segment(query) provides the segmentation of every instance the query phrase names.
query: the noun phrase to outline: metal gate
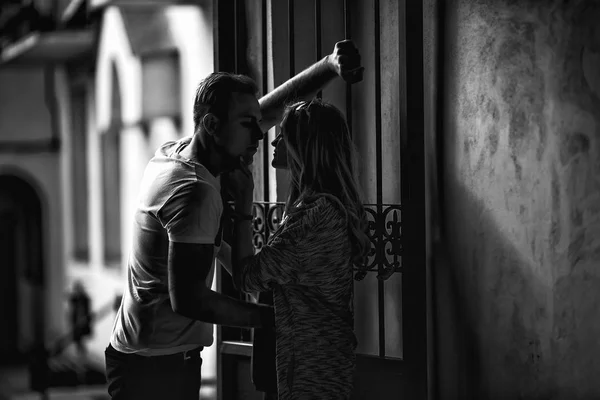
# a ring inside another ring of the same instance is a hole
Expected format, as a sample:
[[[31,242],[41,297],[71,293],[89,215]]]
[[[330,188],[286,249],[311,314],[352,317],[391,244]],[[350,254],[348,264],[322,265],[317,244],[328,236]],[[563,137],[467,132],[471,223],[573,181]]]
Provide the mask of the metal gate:
[[[368,262],[369,270],[363,280],[355,282],[355,328],[359,341],[357,352],[357,375],[354,399],[378,399],[427,398],[426,260],[423,89],[423,8],[422,0],[218,0],[215,11],[218,70],[247,74],[256,80],[262,95],[332,51],[335,42],[345,38],[352,38],[360,50],[365,71],[363,82],[351,87],[338,80],[318,94],[345,112],[360,158],[359,175],[370,223],[369,230],[372,246]],[[217,359],[218,392],[221,399],[262,399],[261,395],[255,392],[250,380],[251,330],[217,327]],[[288,182],[285,173],[269,169],[270,142],[276,134],[274,127],[255,158],[254,171],[255,181],[255,246],[258,252],[280,220]],[[230,277],[218,272],[217,279],[221,292],[234,297],[246,298],[234,289]]]

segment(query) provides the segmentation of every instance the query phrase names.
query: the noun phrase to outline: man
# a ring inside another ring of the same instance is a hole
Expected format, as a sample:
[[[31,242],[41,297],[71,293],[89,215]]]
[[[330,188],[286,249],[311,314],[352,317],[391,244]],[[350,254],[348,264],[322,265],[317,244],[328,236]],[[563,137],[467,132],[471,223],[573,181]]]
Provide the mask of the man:
[[[87,352],[85,341],[88,337],[92,335],[92,329],[91,300],[81,281],[78,280],[74,282],[72,292],[69,296],[70,310],[70,319],[73,336],[73,342],[75,343],[79,356],[83,357]]]
[[[118,311],[110,341],[105,353],[108,390],[113,399],[198,399],[200,386],[201,350],[213,342],[213,324],[240,327],[271,328],[274,323],[273,308],[268,305],[243,302],[210,290],[215,256],[230,271],[230,247],[221,241],[220,219],[223,210],[219,176],[251,161],[265,132],[280,121],[285,104],[295,99],[309,99],[338,75],[351,82],[363,79],[359,53],[351,41],[343,41],[336,44],[332,53],[257,101],[255,83],[247,77],[223,73],[210,74],[198,87],[194,107],[195,132],[193,136],[164,144],[149,163],[141,183],[139,203],[135,215],[134,237],[128,265],[127,285]],[[252,218],[246,210],[233,216],[242,219]],[[230,187],[235,199],[244,196]]]

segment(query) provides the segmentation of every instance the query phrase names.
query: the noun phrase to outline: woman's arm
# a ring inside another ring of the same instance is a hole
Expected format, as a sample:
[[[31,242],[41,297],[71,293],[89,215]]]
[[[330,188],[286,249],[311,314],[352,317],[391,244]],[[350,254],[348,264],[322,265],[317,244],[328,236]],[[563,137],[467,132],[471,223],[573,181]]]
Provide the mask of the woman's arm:
[[[252,222],[250,219],[236,218],[234,221],[234,228],[233,232],[234,238],[234,246],[232,250],[232,255],[231,259],[232,263],[232,274],[234,285],[237,289],[241,289],[240,280],[240,265],[247,259],[254,255],[254,249],[252,243]],[[236,214],[250,216],[252,213],[252,198],[248,196],[243,196],[236,199],[235,206]]]
[[[229,274],[233,276],[232,272],[231,251],[231,246],[226,242],[222,240],[221,246],[217,255],[217,259]]]
[[[227,242],[223,241],[221,245],[220,249],[217,255],[217,259],[228,273],[233,277],[232,266],[232,248]],[[259,294],[255,292],[249,293],[252,298],[254,302],[258,302]]]
[[[272,284],[298,284],[308,286],[323,284],[329,279],[327,274],[333,273],[323,266],[329,263],[332,255],[339,251],[346,251],[340,244],[339,238],[346,234],[345,223],[326,200],[322,199],[291,216],[270,241],[268,245],[264,245],[256,255],[250,255],[244,258],[234,259],[233,271],[234,281],[238,289],[247,292],[272,290]]]

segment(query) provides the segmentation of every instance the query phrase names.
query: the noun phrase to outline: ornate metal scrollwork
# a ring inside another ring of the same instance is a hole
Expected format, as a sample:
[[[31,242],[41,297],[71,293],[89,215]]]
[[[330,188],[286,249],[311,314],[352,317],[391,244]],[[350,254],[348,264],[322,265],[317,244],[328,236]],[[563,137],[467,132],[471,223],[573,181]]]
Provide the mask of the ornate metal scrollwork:
[[[377,278],[381,280],[388,280],[395,272],[401,272],[402,263],[401,216],[401,206],[397,204],[365,204],[368,221],[368,235],[371,242],[371,249],[368,255],[366,265],[356,269],[355,279],[360,280],[364,278],[368,272],[377,272]],[[253,205],[253,243],[256,251],[260,251],[269,238],[279,227],[281,223],[284,209],[284,203],[256,202]]]
[[[253,214],[254,218],[253,223],[253,243],[256,251],[260,251],[262,247],[268,240],[272,233],[278,229],[281,223],[284,207],[284,203],[255,202],[253,205]]]
[[[368,235],[371,241],[371,250],[369,253],[366,266],[362,268],[357,268],[358,272],[356,278],[358,280],[363,279],[367,271],[377,271],[377,277],[381,280],[387,280],[392,274],[401,270],[402,251],[401,236],[401,206],[397,204],[365,204],[365,209],[369,223],[368,226]]]
[[[385,280],[389,278],[394,272],[400,272],[402,264],[402,251],[401,230],[402,226],[401,219],[401,209],[400,205],[384,205],[381,220],[384,227],[382,234],[381,252],[384,253],[382,259],[383,267],[378,276]]]

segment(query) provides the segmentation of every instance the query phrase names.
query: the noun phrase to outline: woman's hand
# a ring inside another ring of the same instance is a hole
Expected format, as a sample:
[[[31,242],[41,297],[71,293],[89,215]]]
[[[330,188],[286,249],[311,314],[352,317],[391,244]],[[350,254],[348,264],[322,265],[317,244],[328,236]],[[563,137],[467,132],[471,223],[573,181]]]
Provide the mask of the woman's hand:
[[[328,61],[337,74],[345,80],[346,82],[351,84],[359,82],[363,79],[363,75],[364,67],[361,67],[361,57],[357,48],[351,40],[345,40],[336,43],[333,52],[328,57]]]
[[[237,168],[225,174],[224,175],[222,181],[226,191],[233,197],[236,202],[251,203],[253,198],[254,183],[252,173],[244,161],[240,156],[239,164]]]

